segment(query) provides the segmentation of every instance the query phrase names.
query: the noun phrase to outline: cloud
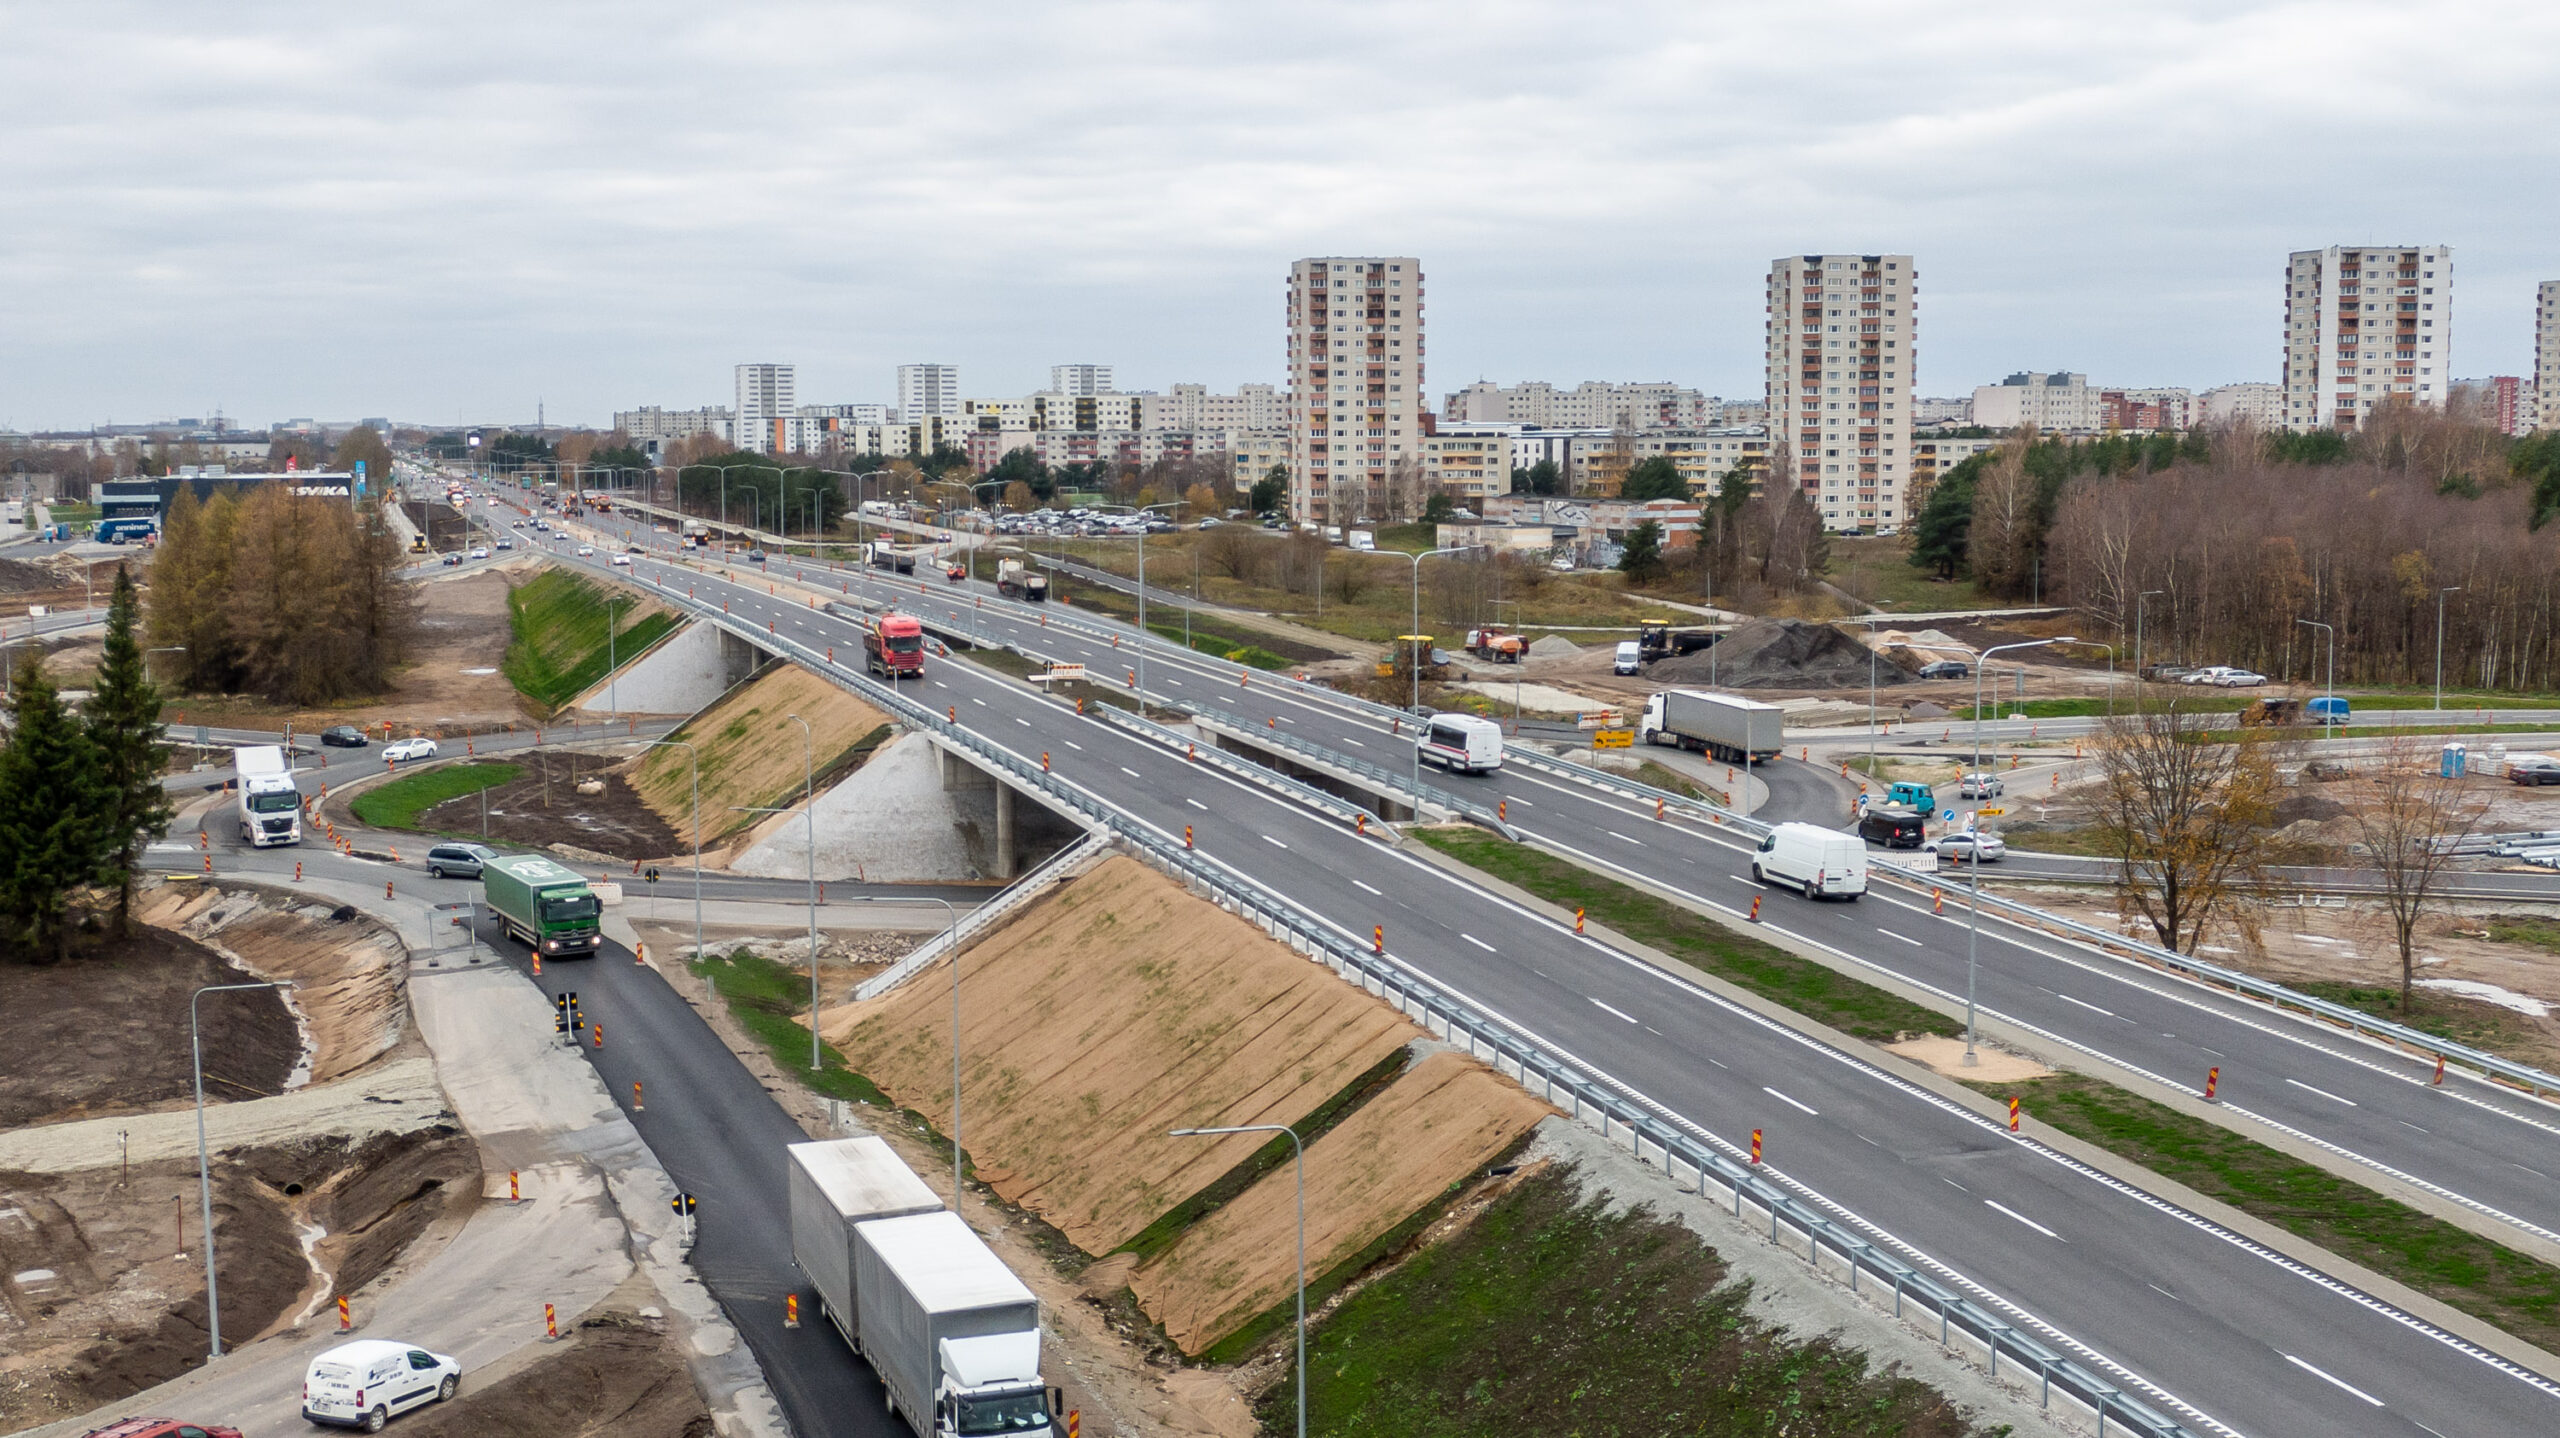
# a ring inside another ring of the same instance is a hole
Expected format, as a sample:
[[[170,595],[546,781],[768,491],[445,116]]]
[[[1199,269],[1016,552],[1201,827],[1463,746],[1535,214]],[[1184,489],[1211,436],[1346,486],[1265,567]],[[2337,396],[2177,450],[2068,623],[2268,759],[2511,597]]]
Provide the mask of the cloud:
[[[885,398],[901,359],[956,361],[972,393],[1027,389],[1057,360],[1111,361],[1130,385],[1278,379],[1282,280],[1290,259],[1316,253],[1417,253],[1429,272],[1434,387],[1477,378],[1673,378],[1735,396],[1760,386],[1760,283],[1770,256],[1812,250],[1909,251],[1919,258],[1922,389],[1955,393],[2019,367],[2069,367],[2118,384],[2274,377],[2277,273],[2285,250],[2337,242],[2445,242],[2458,247],[2458,369],[2515,372],[2527,362],[2531,283],[2558,273],[2545,202],[2560,125],[2545,73],[2560,13],[2530,4],[2172,4],[2131,8],[2011,4],[732,4],[18,7],[0,74],[12,118],[0,146],[14,222],[0,254],[0,422],[52,426],[180,414],[531,418],[602,422],[617,405],[718,401],[737,360],[796,361],[808,398]]]

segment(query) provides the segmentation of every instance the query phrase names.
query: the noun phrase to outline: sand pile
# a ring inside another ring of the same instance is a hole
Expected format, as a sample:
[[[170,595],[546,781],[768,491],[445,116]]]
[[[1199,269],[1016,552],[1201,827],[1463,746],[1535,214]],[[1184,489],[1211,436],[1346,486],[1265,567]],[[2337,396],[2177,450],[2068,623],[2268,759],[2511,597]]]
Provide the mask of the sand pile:
[[[1534,641],[1528,646],[1527,655],[1536,658],[1566,658],[1581,652],[1581,647],[1558,635],[1548,635]]]
[[[1713,682],[1717,687],[1742,689],[1759,688],[1813,689],[1867,685],[1869,681],[1871,651],[1860,641],[1834,626],[1789,619],[1758,619],[1734,631],[1710,651],[1658,661],[1649,671],[1649,678],[1680,684]],[[1907,682],[1912,677],[1888,659],[1874,666],[1875,683],[1886,685]]]

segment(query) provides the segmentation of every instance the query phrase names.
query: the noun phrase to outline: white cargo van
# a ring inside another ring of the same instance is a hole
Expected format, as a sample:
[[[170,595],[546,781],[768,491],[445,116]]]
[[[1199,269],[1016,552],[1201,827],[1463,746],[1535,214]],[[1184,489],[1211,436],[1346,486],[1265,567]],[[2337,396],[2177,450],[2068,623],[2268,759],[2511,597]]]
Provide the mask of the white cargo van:
[[[1809,898],[1838,897],[1853,901],[1868,888],[1868,855],[1864,843],[1856,835],[1811,824],[1790,822],[1776,825],[1760,845],[1752,863],[1752,878],[1765,883],[1776,882],[1798,887]]]
[[[429,1403],[451,1399],[459,1389],[460,1363],[455,1358],[388,1340],[358,1340],[331,1348],[314,1358],[307,1368],[302,1399],[302,1417],[310,1423],[360,1428],[379,1433],[389,1417]]]
[[[1639,674],[1641,667],[1641,648],[1636,640],[1619,641],[1614,648],[1613,673],[1622,676]]]
[[[1499,768],[1502,763],[1503,742],[1501,725],[1493,721],[1469,715],[1451,713],[1432,716],[1418,740],[1420,759],[1458,773],[1485,773]]]

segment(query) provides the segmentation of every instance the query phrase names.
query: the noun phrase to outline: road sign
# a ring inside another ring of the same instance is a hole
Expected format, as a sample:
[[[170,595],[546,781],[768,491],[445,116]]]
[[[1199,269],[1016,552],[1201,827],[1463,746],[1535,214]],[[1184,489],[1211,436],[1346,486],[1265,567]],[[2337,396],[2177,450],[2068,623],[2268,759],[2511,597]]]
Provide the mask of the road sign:
[[[1958,811],[1951,807],[1942,810],[1940,816],[1942,822],[1954,822],[1958,816]]]
[[[2005,814],[2005,809],[1997,807],[1983,807],[1976,810],[1977,815],[1981,817],[1993,817]]]
[[[1619,748],[1632,748],[1633,731],[1625,729],[1604,729],[1593,732],[1592,742],[1594,749]]]

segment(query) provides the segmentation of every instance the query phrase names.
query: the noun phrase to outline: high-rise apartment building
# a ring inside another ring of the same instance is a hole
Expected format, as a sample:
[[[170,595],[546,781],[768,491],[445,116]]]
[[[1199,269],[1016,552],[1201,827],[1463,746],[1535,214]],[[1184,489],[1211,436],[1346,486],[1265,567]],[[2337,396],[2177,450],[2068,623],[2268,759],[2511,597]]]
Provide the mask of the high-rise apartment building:
[[[910,425],[931,417],[957,417],[962,410],[958,366],[945,364],[920,363],[900,365],[897,369],[898,408],[901,421]]]
[[[1334,257],[1301,259],[1291,266],[1286,297],[1291,516],[1302,522],[1335,523],[1384,516],[1390,472],[1422,463],[1424,368],[1423,277],[1417,257]]]
[[[1090,397],[1115,393],[1112,365],[1079,363],[1051,366],[1049,390],[1071,397]]]
[[[2450,247],[2331,246],[2326,249],[2292,252],[2285,273],[2285,426],[2293,431],[2324,427],[2352,430],[2375,406],[2395,401],[2441,406],[2447,397],[2452,355],[2452,276]]]
[[[1767,287],[1766,380],[1771,438],[1792,448],[1796,482],[1835,532],[1899,528],[1910,469],[1911,409],[1916,351],[1916,275],[1910,255],[1804,255],[1773,260]]]
[[[766,453],[789,453],[798,449],[795,366],[784,364],[740,364],[735,367],[734,433],[731,440],[740,446]]]
[[[2536,398],[2535,424],[2543,431],[2560,430],[2560,281],[2547,281],[2540,284],[2537,297],[2533,378]]]

